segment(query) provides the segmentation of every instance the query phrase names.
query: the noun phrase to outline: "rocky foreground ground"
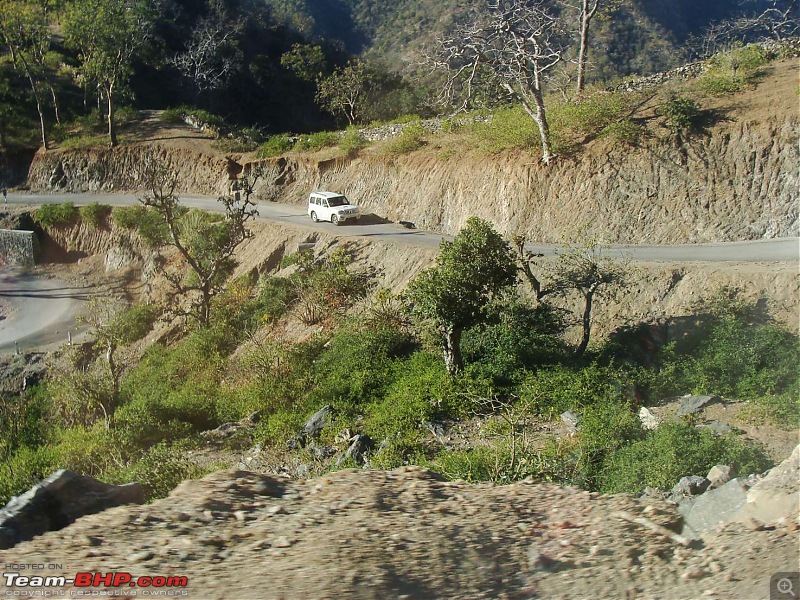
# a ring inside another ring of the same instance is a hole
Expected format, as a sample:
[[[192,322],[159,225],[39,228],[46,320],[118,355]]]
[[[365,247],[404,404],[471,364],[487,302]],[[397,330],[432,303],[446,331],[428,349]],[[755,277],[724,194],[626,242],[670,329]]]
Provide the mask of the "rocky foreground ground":
[[[187,596],[198,599],[231,598],[657,598],[770,598],[770,578],[776,573],[800,570],[797,504],[785,515],[768,523],[752,520],[727,524],[694,541],[679,535],[680,518],[675,506],[661,500],[620,495],[608,496],[542,483],[524,482],[506,486],[444,482],[427,470],[411,466],[390,472],[347,470],[304,482],[244,471],[221,471],[198,481],[184,482],[167,498],[145,506],[123,506],[83,518],[61,531],[51,532],[0,553],[6,573],[15,564],[43,564],[44,572],[16,569],[26,575],[73,576],[78,572],[128,572],[136,576],[180,576],[188,578]],[[765,477],[761,497],[787,492],[796,495],[798,451],[775,477]],[[99,590],[118,595],[183,594],[183,589],[126,588]],[[3,597],[33,590],[6,586]],[[81,591],[67,586],[65,595]]]

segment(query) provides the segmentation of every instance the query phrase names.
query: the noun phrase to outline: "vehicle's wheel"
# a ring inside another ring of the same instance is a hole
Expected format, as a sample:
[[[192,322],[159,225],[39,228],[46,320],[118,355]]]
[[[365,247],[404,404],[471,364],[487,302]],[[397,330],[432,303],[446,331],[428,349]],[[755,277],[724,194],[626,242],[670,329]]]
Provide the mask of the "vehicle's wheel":
[[[313,222],[318,222],[318,219],[316,213],[312,211],[310,214],[310,217]]]
[[[340,225],[342,223],[341,222],[338,216],[334,214],[332,215],[331,216],[331,223],[336,225]]]

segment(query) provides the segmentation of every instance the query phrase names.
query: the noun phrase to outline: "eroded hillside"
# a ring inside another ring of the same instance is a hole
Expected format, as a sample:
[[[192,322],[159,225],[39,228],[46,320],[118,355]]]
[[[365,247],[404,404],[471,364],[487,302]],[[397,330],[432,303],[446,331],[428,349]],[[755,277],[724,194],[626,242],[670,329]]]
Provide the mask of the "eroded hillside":
[[[578,155],[562,157],[554,166],[544,167],[533,155],[507,154],[489,156],[470,150],[442,153],[434,142],[410,154],[390,156],[368,149],[353,157],[327,152],[310,155],[294,154],[258,162],[250,155],[219,155],[203,139],[167,139],[138,142],[112,150],[39,152],[32,163],[28,182],[33,190],[116,191],[141,189],[144,159],[154,154],[172,166],[184,193],[217,195],[227,193],[231,176],[260,162],[267,170],[258,190],[261,199],[301,204],[310,189],[325,188],[345,192],[355,201],[383,218],[413,222],[417,227],[453,234],[473,215],[492,220],[505,234],[524,233],[531,240],[550,242],[581,239],[588,233],[607,243],[687,243],[755,239],[798,235],[799,228],[797,200],[800,120],[796,110],[796,66],[790,61],[776,63],[755,89],[710,105],[718,119],[701,132],[677,137],[657,129],[637,147],[620,146],[603,139],[590,142]]]

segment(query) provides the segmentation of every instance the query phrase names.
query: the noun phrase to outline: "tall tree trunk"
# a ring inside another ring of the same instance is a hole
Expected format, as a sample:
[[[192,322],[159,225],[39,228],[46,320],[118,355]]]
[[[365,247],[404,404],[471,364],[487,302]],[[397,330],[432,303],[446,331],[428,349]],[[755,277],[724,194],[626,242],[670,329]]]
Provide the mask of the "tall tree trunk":
[[[542,162],[548,166],[555,156],[552,151],[550,137],[549,125],[547,120],[545,107],[542,95],[541,89],[532,89],[532,95],[535,105],[533,109],[526,105],[525,108],[529,115],[533,118],[537,125],[540,135],[540,139],[542,147]]]
[[[579,37],[580,42],[578,59],[577,88],[577,93],[580,95],[583,91],[585,84],[585,74],[589,43],[589,33],[590,23],[597,11],[601,0],[581,0],[580,28]]]
[[[106,91],[108,103],[108,131],[111,149],[117,145],[117,137],[115,123],[115,119],[113,99],[113,86],[109,86]]]
[[[61,125],[60,116],[60,107],[56,92],[53,86],[49,84],[49,88],[53,102],[55,119],[57,124]]]
[[[576,350],[576,356],[581,357],[586,351],[590,339],[591,325],[591,314],[593,301],[594,289],[590,289],[584,292],[585,301],[585,305],[582,320],[582,326],[583,330],[581,342],[580,343]]]
[[[41,136],[43,148],[46,150],[49,149],[46,127],[44,114],[39,91],[31,76],[30,80],[40,120]]]
[[[451,326],[444,332],[444,346],[443,350],[446,369],[450,376],[455,376],[463,368],[463,363],[460,348],[460,342],[462,331],[459,327]]]

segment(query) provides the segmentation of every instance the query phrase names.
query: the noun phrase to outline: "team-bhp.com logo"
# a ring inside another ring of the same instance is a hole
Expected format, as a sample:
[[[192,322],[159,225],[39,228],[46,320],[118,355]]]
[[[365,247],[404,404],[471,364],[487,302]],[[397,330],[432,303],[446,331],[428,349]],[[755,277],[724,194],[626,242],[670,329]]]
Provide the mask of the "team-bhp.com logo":
[[[144,588],[141,595],[158,596],[183,596],[189,594],[185,589],[188,585],[188,578],[184,576],[134,576],[130,573],[124,572],[111,572],[107,573],[77,572],[74,577],[27,575],[12,572],[2,574],[7,588],[62,588],[66,586],[72,586],[76,588]],[[88,589],[82,594],[75,590],[70,590],[70,595],[121,595],[119,594],[103,594],[91,593]]]

